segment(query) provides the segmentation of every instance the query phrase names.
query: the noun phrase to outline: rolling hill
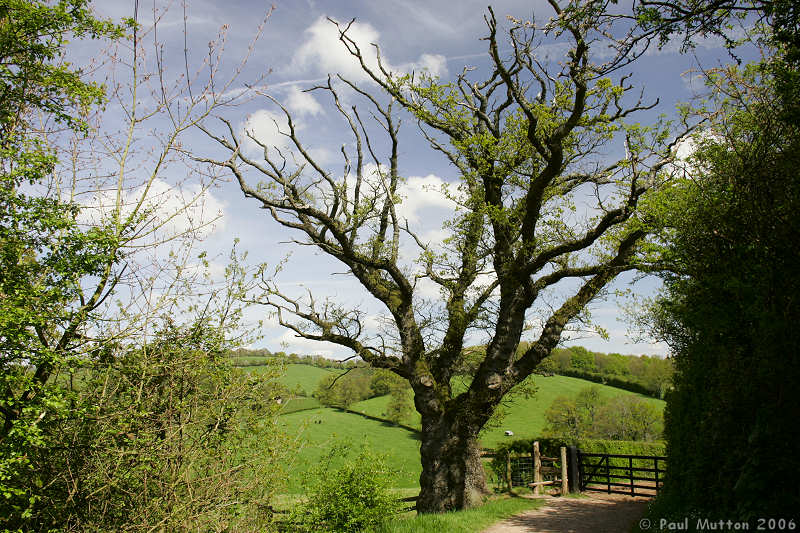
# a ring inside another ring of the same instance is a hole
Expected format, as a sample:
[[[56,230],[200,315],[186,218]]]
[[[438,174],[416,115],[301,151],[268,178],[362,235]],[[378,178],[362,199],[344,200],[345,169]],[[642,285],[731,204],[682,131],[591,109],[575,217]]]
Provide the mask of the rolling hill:
[[[584,387],[597,386],[603,398],[622,395],[634,395],[663,408],[665,401],[608,386],[594,383],[576,378],[561,376],[546,377],[537,375],[526,379],[526,384],[533,384],[536,390],[535,394],[528,398],[518,395],[506,401],[502,408],[505,414],[496,424],[483,430],[481,441],[483,446],[491,449],[499,443],[510,438],[503,435],[507,429],[514,433],[513,438],[527,438],[540,436],[544,430],[545,422],[544,413],[557,396],[573,396]],[[382,418],[389,401],[389,396],[382,396],[357,403],[352,406],[351,410]],[[415,411],[403,422],[413,427],[420,427],[420,415]]]
[[[309,396],[290,400],[284,414],[280,416],[280,424],[288,434],[296,438],[297,453],[294,464],[290,465],[289,493],[302,493],[302,475],[320,462],[320,458],[331,445],[347,442],[354,446],[366,445],[376,452],[386,454],[388,464],[398,471],[396,487],[410,489],[417,486],[420,471],[418,433],[377,419],[384,418],[389,399],[388,395],[365,400],[352,405],[349,411],[320,407],[316,399],[310,397],[319,380],[333,372],[339,374],[342,370],[320,368],[301,364],[288,364],[280,381],[292,390],[296,388]],[[484,448],[492,448],[509,439],[537,437],[542,434],[545,424],[544,413],[556,397],[564,395],[573,396],[584,387],[595,386],[599,388],[601,397],[624,395],[636,395],[663,408],[665,401],[572,377],[560,376],[547,377],[536,375],[529,378],[526,384],[532,385],[536,392],[528,398],[522,395],[512,396],[502,408],[505,414],[483,431],[481,441]],[[413,411],[403,423],[413,428],[420,428],[420,415]],[[504,436],[504,431],[513,431],[513,437]],[[259,371],[257,366],[248,369],[255,372]]]

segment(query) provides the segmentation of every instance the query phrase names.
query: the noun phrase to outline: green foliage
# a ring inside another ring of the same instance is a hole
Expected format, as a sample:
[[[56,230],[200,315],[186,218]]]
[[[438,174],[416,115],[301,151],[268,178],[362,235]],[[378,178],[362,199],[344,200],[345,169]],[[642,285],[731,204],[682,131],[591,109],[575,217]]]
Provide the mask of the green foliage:
[[[549,435],[564,436],[575,441],[586,438],[601,438],[617,440],[641,440],[650,441],[660,438],[663,429],[662,412],[651,403],[632,395],[617,396],[610,398],[602,398],[598,387],[588,387],[583,389],[573,398],[562,396],[555,399],[544,415],[548,424],[544,432]]]
[[[281,466],[286,448],[274,425],[278,407],[274,400],[275,372],[256,379],[231,368],[224,354],[221,334],[201,322],[185,328],[167,324],[152,343],[138,348],[121,349],[105,365],[89,366],[69,375],[60,417],[49,416],[40,422],[38,440],[26,447],[30,479],[12,478],[6,482],[30,503],[21,513],[17,503],[21,498],[0,500],[0,525],[12,530],[132,530],[160,527],[170,530],[214,530],[222,523],[239,530],[266,527],[270,521],[268,506],[283,477]]]
[[[598,373],[609,375],[618,375],[622,376],[631,374],[624,355],[613,353],[611,354],[595,353],[594,358],[595,366]]]
[[[592,422],[592,436],[605,439],[627,441],[652,441],[662,438],[663,430],[663,416],[661,410],[652,404],[634,396],[618,396],[609,400],[599,406]]]
[[[349,453],[349,446],[333,446],[325,456],[317,468],[313,470],[306,482],[306,500],[292,511],[292,521],[303,531],[326,531],[350,533],[374,531],[401,509],[399,502],[389,491],[395,473],[387,466],[385,457],[375,454],[366,446],[362,447],[358,454],[334,470],[331,465],[333,459]]]
[[[398,424],[404,422],[411,413],[413,409],[412,401],[407,387],[396,387],[391,391],[390,400],[387,406],[386,414],[386,418],[393,423]]]
[[[799,439],[800,399],[795,390],[800,378],[798,321],[800,317],[798,277],[789,273],[800,270],[796,247],[792,244],[800,232],[800,134],[797,121],[785,121],[768,67],[728,68],[712,78],[714,123],[710,134],[700,139],[691,162],[693,178],[675,191],[665,215],[670,232],[670,252],[675,274],[665,276],[666,290],[651,312],[655,331],[668,341],[674,353],[676,372],[665,415],[669,458],[668,483],[660,500],[660,512],[681,515],[693,513],[729,519],[792,516],[800,506],[800,498],[790,473],[800,471]]]
[[[353,373],[349,373],[341,376],[333,375],[325,376],[318,384],[312,396],[325,406],[345,409],[349,408],[352,404],[369,397],[369,379],[363,375],[359,376]]]
[[[374,370],[365,368],[354,368],[342,375],[327,375],[318,382],[317,387],[312,396],[318,399],[322,405],[347,409],[354,403],[372,397],[372,391],[371,387]]]
[[[571,367],[576,369],[590,372],[596,370],[594,355],[583,347],[574,347],[570,349],[571,355],[570,363]]]
[[[28,121],[37,111],[52,115],[55,120],[73,128],[85,129],[85,125],[81,119],[88,107],[102,103],[104,96],[103,87],[82,80],[81,71],[71,69],[69,63],[59,60],[68,39],[74,36],[96,38],[105,37],[118,38],[122,36],[122,28],[109,21],[101,21],[92,16],[89,6],[91,0],[61,0],[54,2],[39,0],[3,0],[0,7],[0,131],[4,140],[14,131],[25,130]]]
[[[494,450],[497,457],[503,462],[508,453],[525,454],[530,454],[533,447],[533,442],[538,441],[540,445],[540,451],[544,456],[559,457],[561,446],[576,446],[582,451],[589,453],[602,453],[628,455],[639,455],[662,456],[666,454],[666,446],[664,441],[653,441],[649,442],[639,441],[626,441],[595,439],[580,439],[575,441],[562,437],[541,437],[528,439],[518,439],[499,445]]]
[[[674,368],[670,359],[657,357],[599,353],[587,351],[584,347],[571,347],[569,348],[558,348],[540,364],[538,371],[545,374],[551,373],[579,378],[659,398],[663,398],[670,386]]]
[[[34,451],[53,444],[43,426],[67,414],[73,396],[59,381],[50,378],[60,370],[76,365],[87,344],[80,336],[88,315],[100,295],[83,300],[81,281],[89,277],[107,278],[111,267],[117,260],[117,238],[103,227],[81,228],[76,221],[78,207],[57,197],[51,198],[31,194],[29,186],[44,183],[56,165],[56,158],[40,128],[32,126],[32,119],[49,119],[75,130],[86,130],[82,118],[89,107],[103,102],[102,87],[82,81],[81,73],[60,59],[68,36],[119,38],[122,30],[110,22],[97,20],[90,13],[87,0],[65,0],[58,2],[3,0],[0,4],[0,301],[0,452],[0,514],[12,520],[31,515],[38,504],[39,488],[30,485],[39,473],[33,462]]]
[[[550,405],[545,413],[545,417],[547,421],[547,432],[553,434],[564,435],[571,439],[575,440],[585,435],[587,429],[587,424],[584,419],[585,413],[581,410],[579,410],[574,399],[564,396],[558,396]]]
[[[375,369],[370,382],[370,391],[371,397],[381,396],[392,393],[395,390],[403,388],[408,389],[408,382],[393,372],[383,369]]]

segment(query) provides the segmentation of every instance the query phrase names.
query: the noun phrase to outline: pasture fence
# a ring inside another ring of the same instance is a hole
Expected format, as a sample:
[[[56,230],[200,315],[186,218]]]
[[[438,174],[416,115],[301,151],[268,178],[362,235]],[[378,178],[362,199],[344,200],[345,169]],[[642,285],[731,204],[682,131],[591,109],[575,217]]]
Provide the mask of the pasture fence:
[[[515,487],[526,486],[531,488],[535,494],[539,494],[545,486],[557,488],[561,495],[568,492],[601,491],[636,496],[655,496],[663,485],[667,457],[659,455],[639,455],[585,452],[574,446],[561,446],[559,457],[549,457],[540,453],[539,441],[533,441],[530,453],[509,451],[499,457],[491,450],[484,450],[482,456],[494,458],[495,468],[502,483],[509,492]]]

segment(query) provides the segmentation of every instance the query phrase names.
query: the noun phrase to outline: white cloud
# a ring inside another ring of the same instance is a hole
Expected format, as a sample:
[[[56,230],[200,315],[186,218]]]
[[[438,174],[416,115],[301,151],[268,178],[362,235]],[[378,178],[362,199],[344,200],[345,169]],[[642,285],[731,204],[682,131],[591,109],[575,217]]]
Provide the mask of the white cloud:
[[[703,142],[718,140],[722,139],[713,131],[708,128],[696,131],[693,135],[682,140],[678,143],[675,149],[675,161],[669,166],[674,173],[686,175],[696,175],[701,174],[707,170],[702,162],[694,158],[695,153]]]
[[[195,234],[198,238],[205,238],[215,231],[224,228],[224,203],[213,195],[209,189],[204,190],[197,184],[174,186],[161,179],[155,178],[146,189],[145,185],[122,191],[120,198],[120,213],[123,218],[132,213],[140,203],[139,212],[148,213],[143,234],[147,240],[155,241],[197,230]],[[84,224],[99,224],[113,214],[116,204],[117,190],[103,190],[94,194],[84,203],[78,221]],[[141,242],[136,245],[147,244]]]
[[[303,70],[311,70],[315,67],[322,71],[338,73],[347,78],[360,80],[367,78],[355,59],[339,41],[339,34],[336,26],[321,16],[305,31],[307,39],[296,51],[293,58],[293,67]],[[347,33],[359,46],[365,54],[374,42],[378,41],[379,33],[370,24],[354,22]],[[368,66],[377,69],[377,64],[374,60],[374,54],[368,54],[374,61]]]
[[[291,353],[297,353],[303,355],[317,355],[330,358],[343,358],[352,355],[352,353],[343,353],[343,351],[350,351],[342,347],[332,343],[321,341],[316,341],[297,336],[295,332],[287,329],[279,336],[271,339],[271,344],[279,345],[279,349]]]
[[[431,75],[438,76],[443,76],[447,74],[446,57],[440,54],[433,54],[423,53],[417,61],[401,65],[397,68],[391,70],[395,71],[408,72],[424,70],[428,71]]]
[[[358,62],[348,51],[344,44],[339,41],[339,29],[322,15],[305,30],[306,40],[293,55],[292,70],[315,71],[322,73],[337,73],[353,81],[363,81],[369,78]],[[347,35],[356,42],[369,68],[375,72],[380,72],[373,44],[379,44],[380,33],[368,23],[354,22],[349,27]],[[446,59],[443,55],[425,53],[421,55],[417,61],[405,63],[396,66],[392,65],[386,57],[382,56],[381,61],[385,69],[392,72],[410,72],[425,69],[435,76],[446,76]]]
[[[241,134],[245,153],[255,155],[263,152],[262,148],[254,141],[252,137],[271,148],[276,147],[283,150],[292,145],[291,141],[284,133],[288,133],[289,129],[287,120],[284,114],[265,109],[259,109],[247,117],[243,125]],[[302,123],[295,122],[295,129],[303,129]]]
[[[321,147],[311,148],[307,150],[309,154],[314,161],[321,165],[326,165],[335,162],[337,158],[337,154],[333,151],[327,148]]]
[[[444,209],[450,212],[456,207],[456,203],[443,192],[443,188],[447,188],[447,184],[441,177],[432,174],[422,177],[416,176],[408,178],[399,189],[398,192],[402,199],[401,203],[396,207],[398,217],[407,219],[410,223],[415,224],[420,222],[420,217],[423,210],[431,208]]]
[[[298,115],[308,115],[315,116],[324,113],[322,106],[316,100],[311,93],[302,91],[296,84],[290,87],[286,101],[286,107],[291,111]]]

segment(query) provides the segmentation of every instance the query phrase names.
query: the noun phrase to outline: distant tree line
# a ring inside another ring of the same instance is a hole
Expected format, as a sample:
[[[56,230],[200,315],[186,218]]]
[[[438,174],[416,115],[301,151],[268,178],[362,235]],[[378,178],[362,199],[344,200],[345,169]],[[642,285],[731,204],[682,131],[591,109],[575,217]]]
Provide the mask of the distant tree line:
[[[306,355],[294,353],[287,353],[283,351],[273,352],[265,348],[254,349],[240,348],[229,352],[233,365],[238,367],[255,366],[260,366],[266,364],[269,359],[279,360],[288,364],[302,364],[329,369],[348,369],[368,366],[363,361],[355,359],[344,361],[327,358],[319,355]]]
[[[655,356],[594,352],[580,346],[554,349],[551,355],[542,361],[536,372],[541,375],[558,375],[574,377],[662,399],[670,388],[674,367],[671,359]],[[265,364],[268,358],[278,359],[291,364],[304,364],[320,368],[345,370],[359,368],[366,372],[369,365],[359,359],[340,361],[316,355],[301,355],[296,353],[274,352],[262,349],[238,349],[230,353],[234,366],[257,366]],[[465,348],[465,358],[457,375],[470,375],[479,364],[485,353],[484,345]],[[389,389],[382,394],[368,395],[369,386],[356,385],[359,379],[349,378],[343,388],[351,389],[345,396],[355,398],[350,404],[372,397],[390,393]],[[521,354],[528,347],[523,342],[517,351]],[[327,398],[332,394],[322,394]]]

